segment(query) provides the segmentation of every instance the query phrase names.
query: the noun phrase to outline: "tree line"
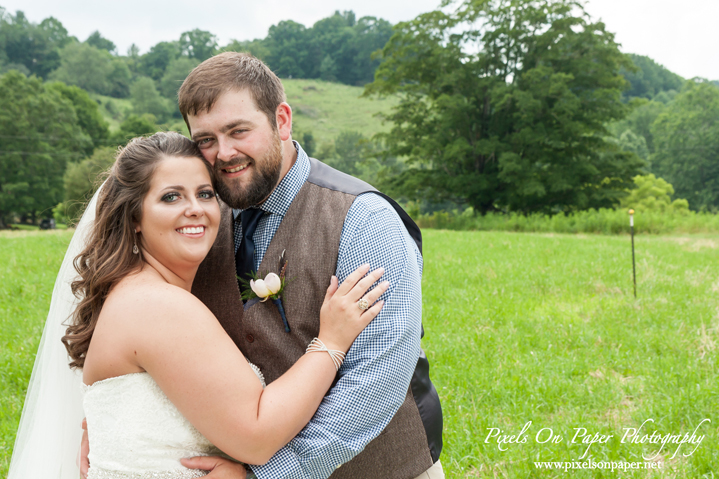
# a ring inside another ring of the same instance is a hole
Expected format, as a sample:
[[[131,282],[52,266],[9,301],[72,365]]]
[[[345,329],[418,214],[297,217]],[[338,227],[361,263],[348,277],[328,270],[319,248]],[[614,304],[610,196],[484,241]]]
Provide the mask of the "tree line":
[[[383,186],[397,197],[472,207],[475,213],[508,212],[551,214],[619,205],[632,189],[651,181],[662,192],[661,178],[672,184],[676,195],[687,200],[691,208],[717,211],[719,204],[719,90],[714,83],[700,79],[684,80],[646,57],[623,54],[605,25],[590,18],[580,2],[572,0],[470,0],[448,3],[455,8],[436,10],[395,26],[394,33],[382,51],[374,82],[366,86],[367,95],[400,95],[400,105],[386,117],[393,129],[382,137],[385,143],[384,156],[405,158],[404,167],[386,179]]]
[[[283,21],[271,27],[266,38],[220,45],[214,33],[197,29],[182,33],[177,40],[158,43],[142,54],[133,44],[124,55],[119,53],[114,43],[96,31],[83,41],[73,37],[57,19],[50,17],[39,23],[30,22],[21,10],[11,14],[0,6],[0,152],[0,227],[16,219],[33,221],[58,211],[71,217],[76,214],[98,170],[111,165],[114,149],[129,138],[163,129],[182,131],[184,127],[176,103],[176,92],[186,75],[202,61],[222,51],[248,51],[262,59],[281,77],[316,78],[359,86],[372,81],[378,61],[372,58],[372,52],[381,48],[392,34],[392,24],[375,16],[356,18],[352,11],[337,12],[308,28],[294,21]],[[103,119],[103,111],[121,124],[112,133],[107,122]],[[129,100],[130,108],[121,112],[111,98]]]
[[[365,95],[397,95],[401,102],[385,119],[393,126],[389,133],[370,140],[355,132],[344,132],[330,145],[321,145],[314,154],[342,170],[365,178],[405,201],[419,201],[423,212],[458,206],[472,206],[475,212],[555,213],[617,205],[634,188],[662,178],[673,185],[676,196],[687,199],[692,209],[719,209],[719,89],[715,83],[695,79],[687,81],[647,57],[623,54],[603,24],[594,22],[574,0],[487,0],[452,3],[454,9],[437,10],[394,26],[376,17],[355,18],[353,12],[337,12],[308,28],[290,20],[273,25],[264,39],[233,41],[221,48],[212,32],[197,30],[184,32],[177,41],[159,42],[142,55],[134,45],[122,56],[112,41],[95,32],[82,42],[74,37],[53,17],[34,24],[21,13],[0,12],[0,224],[18,218],[32,221],[52,213],[73,217],[99,171],[111,164],[115,148],[131,137],[164,129],[183,130],[176,104],[176,90],[194,65],[221,51],[248,51],[263,59],[280,77],[315,78],[365,86]],[[121,112],[110,97],[123,99],[131,107]],[[314,151],[311,131],[299,137]],[[117,123],[112,132],[102,113]]]

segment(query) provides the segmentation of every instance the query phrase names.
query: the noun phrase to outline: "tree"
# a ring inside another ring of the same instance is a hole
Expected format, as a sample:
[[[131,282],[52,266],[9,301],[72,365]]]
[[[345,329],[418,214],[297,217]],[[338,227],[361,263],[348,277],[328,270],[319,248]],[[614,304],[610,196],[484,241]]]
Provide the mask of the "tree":
[[[334,157],[326,159],[325,162],[331,166],[350,175],[357,176],[360,174],[359,164],[363,161],[362,144],[366,139],[361,133],[354,131],[343,131],[337,137],[334,142]]]
[[[269,52],[267,59],[268,64],[279,77],[309,78],[305,75],[305,68],[311,65],[307,64],[309,48],[307,29],[302,25],[293,21],[282,21],[275,25],[271,26],[266,41]]]
[[[114,132],[111,136],[110,142],[122,146],[134,137],[150,135],[160,130],[156,124],[156,118],[152,115],[147,113],[140,116],[133,114],[129,115],[120,125],[119,130]]]
[[[330,55],[326,55],[320,66],[320,78],[325,81],[332,82],[336,81],[337,79],[338,68],[337,65]]]
[[[95,30],[85,41],[85,43],[96,48],[100,50],[104,50],[112,54],[116,52],[116,48],[115,44],[111,41],[103,37],[102,36],[99,31]]]
[[[629,195],[621,200],[621,206],[625,208],[632,208],[638,211],[659,211],[663,212],[676,211],[688,211],[688,201],[683,199],[670,200],[674,193],[672,185],[652,174],[643,176],[638,175],[633,178],[635,188],[629,191]]]
[[[77,220],[82,213],[86,202],[91,198],[95,191],[105,179],[103,173],[108,171],[114,163],[117,150],[112,147],[103,147],[97,149],[92,156],[78,163],[69,164],[63,177],[64,193],[63,213],[72,221]]]
[[[201,62],[211,57],[215,52],[217,48],[217,40],[216,36],[207,31],[197,29],[182,33],[179,42],[180,51],[183,55]]]
[[[138,71],[143,75],[148,76],[154,80],[159,81],[163,76],[167,67],[171,61],[177,58],[181,55],[180,47],[178,42],[161,42],[150,48],[149,52],[141,56],[138,63]]]
[[[621,134],[617,140],[617,145],[624,151],[632,152],[647,163],[649,159],[649,151],[644,137],[636,134],[631,129],[627,129]]]
[[[70,41],[66,31],[60,22],[50,16],[38,25],[28,21],[23,12],[17,11],[15,16],[6,13],[4,9],[0,8],[0,44],[4,58],[0,58],[12,67],[44,78],[60,64],[59,49]],[[23,68],[18,68],[21,64]]]
[[[688,202],[683,199],[670,200],[674,193],[673,186],[661,178],[657,178],[652,174],[642,176],[639,175],[633,178],[635,185],[635,189],[631,190],[629,195],[622,200],[621,206],[625,208],[632,208],[638,211],[676,211],[688,209]]]
[[[248,52],[263,60],[281,77],[308,78],[320,78],[331,81],[337,81],[351,85],[363,85],[373,80],[375,70],[381,59],[372,57],[373,53],[383,47],[392,35],[392,26],[388,21],[371,17],[363,17],[357,20],[353,11],[336,11],[333,15],[319,20],[310,28],[293,21],[283,21],[271,27],[266,38],[249,41],[240,41],[234,40],[220,50],[223,51]]]
[[[315,152],[316,144],[313,134],[308,131],[301,136],[302,140],[302,146],[308,156],[313,157]]]
[[[41,22],[38,26],[38,30],[42,32],[45,39],[57,49],[64,47],[69,42],[74,40],[74,37],[70,37],[61,22],[53,17],[48,17]]]
[[[66,99],[70,101],[73,106],[78,119],[78,124],[92,141],[83,150],[87,155],[92,154],[95,147],[104,145],[108,138],[109,134],[109,126],[104,119],[96,102],[90,98],[87,92],[75,86],[70,86],[60,82],[51,82],[46,85],[46,88],[56,92]]]
[[[652,126],[652,133],[654,138],[655,152],[652,156],[652,166],[654,171],[673,185],[677,194],[687,199],[692,207],[698,209],[706,208],[715,209],[719,207],[719,90],[709,82],[696,80],[687,82],[682,91],[657,119]]]
[[[66,45],[60,52],[61,62],[60,67],[51,74],[50,78],[68,84],[75,85],[90,92],[117,97],[126,97],[129,92],[129,81],[131,76],[128,67],[121,59],[113,57],[110,53],[104,50],[100,50],[86,43],[73,42]]]
[[[424,194],[436,200],[464,201],[480,213],[498,209],[553,212],[615,205],[644,163],[633,153],[623,152],[607,138],[606,123],[622,118],[629,108],[621,102],[621,91],[628,85],[618,71],[630,64],[602,23],[592,23],[580,4],[572,0],[466,0],[452,12],[434,11],[397,25],[394,34],[382,52],[383,61],[376,72],[375,81],[366,87],[366,94],[401,94],[400,104],[386,118],[393,123],[391,133],[380,135],[388,145],[387,155],[406,157],[410,167],[388,185],[414,200]]]
[[[635,68],[626,69],[622,72],[625,77],[630,83],[630,87],[625,93],[625,97],[629,98],[636,97],[652,99],[659,93],[669,91],[679,91],[684,83],[684,79],[658,64],[650,58],[645,56],[629,54]]]
[[[352,48],[352,40],[355,34],[351,24],[355,23],[354,14],[350,12],[341,13],[337,10],[334,15],[317,21],[307,32],[308,53],[307,64],[303,67],[308,78],[320,78],[330,81],[336,81],[338,73],[344,76],[352,74],[352,62],[356,53]]]
[[[190,58],[181,57],[170,61],[160,82],[160,93],[166,98],[176,101],[179,88],[187,76],[200,62]]]
[[[168,100],[162,97],[157,90],[154,82],[151,78],[145,77],[139,77],[133,84],[131,88],[131,99],[133,107],[133,112],[138,115],[148,113],[156,117],[160,122],[164,122],[171,114],[172,106],[168,104]]]
[[[46,88],[37,77],[28,78],[15,70],[0,77],[0,166],[0,225],[6,225],[15,216],[27,217],[34,220],[40,215],[49,215],[52,208],[61,201],[63,193],[62,177],[67,163],[82,156],[81,147],[89,143],[90,139],[80,126],[73,104],[54,89]]]
[[[130,85],[133,78],[128,65],[124,58],[114,58],[111,63],[112,67],[109,80],[110,89],[108,95],[117,98],[127,98],[130,93]]]
[[[221,52],[229,51],[232,52],[244,52],[249,53],[258,58],[264,61],[266,60],[269,54],[269,50],[265,43],[264,39],[256,39],[249,41],[243,41],[233,40],[226,46],[221,49]]]
[[[654,139],[651,127],[658,117],[665,109],[665,105],[657,101],[648,101],[636,98],[628,103],[632,109],[630,114],[625,118],[609,125],[609,129],[616,137],[620,137],[625,131],[630,130],[637,135],[643,137],[649,154],[654,153]]]
[[[372,82],[374,78],[374,73],[380,63],[380,58],[374,58],[373,54],[382,49],[389,40],[392,35],[392,27],[391,23],[385,20],[374,17],[362,17],[353,27],[355,34],[351,40],[350,48],[356,53],[349,68],[351,78],[339,77],[344,83],[355,85],[363,85]]]

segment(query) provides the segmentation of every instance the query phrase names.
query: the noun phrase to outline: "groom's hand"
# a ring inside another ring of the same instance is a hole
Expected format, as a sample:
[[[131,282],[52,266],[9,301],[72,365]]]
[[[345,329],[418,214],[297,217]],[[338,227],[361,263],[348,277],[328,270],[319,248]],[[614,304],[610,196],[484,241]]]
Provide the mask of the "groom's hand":
[[[86,419],[83,419],[82,424],[83,433],[81,443],[78,460],[79,464],[78,465],[80,469],[82,479],[87,479],[87,475],[89,468],[89,443]]]
[[[220,457],[210,456],[201,456],[188,459],[181,459],[181,464],[187,468],[204,470],[211,472],[204,478],[209,479],[246,479],[247,471],[243,465]]]

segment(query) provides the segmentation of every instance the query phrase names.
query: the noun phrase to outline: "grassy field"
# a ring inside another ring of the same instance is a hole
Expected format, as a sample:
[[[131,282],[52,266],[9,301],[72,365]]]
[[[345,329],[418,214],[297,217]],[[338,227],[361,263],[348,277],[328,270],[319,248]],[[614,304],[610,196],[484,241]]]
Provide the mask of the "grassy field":
[[[412,203],[407,206],[409,212],[420,227],[425,228],[467,231],[499,231],[543,233],[558,233],[625,234],[629,233],[629,218],[627,209],[618,207],[614,209],[602,208],[598,210],[592,209],[552,215],[534,213],[525,215],[515,212],[507,213],[490,212],[484,215],[474,214],[470,207],[463,212],[455,211],[438,211],[431,214],[419,214],[416,203]],[[673,212],[651,211],[638,211],[635,215],[635,234],[719,234],[719,214],[685,210]]]
[[[530,234],[425,230],[425,262],[423,287],[425,338],[422,343],[432,364],[431,376],[442,397],[445,419],[445,446],[441,457],[448,478],[497,478],[564,477],[568,473],[535,468],[534,461],[578,461],[587,447],[579,436],[572,444],[575,428],[586,428],[587,436],[614,435],[605,444],[593,443],[584,461],[642,461],[643,453],[663,469],[621,473],[598,469],[568,472],[573,477],[643,477],[709,478],[719,471],[718,403],[719,385],[716,351],[719,340],[719,235],[670,236],[637,237],[638,300],[631,293],[631,256],[628,236]],[[71,232],[0,232],[0,364],[0,476],[6,474],[25,388],[47,309],[52,285]],[[621,443],[625,428],[637,428],[649,418],[642,434],[691,434],[704,418],[713,421],[699,426],[695,435],[706,436],[691,455],[694,445],[668,445],[658,454],[660,445]],[[527,442],[498,444],[495,439],[484,442],[491,428],[499,428],[506,435],[517,435],[528,421]],[[536,434],[543,428],[543,441],[550,431],[563,439],[555,443],[537,443]]]
[[[72,234],[71,230],[0,232],[0,477],[6,477],[17,426],[22,408],[26,389],[32,369],[34,359],[48,309],[56,275]]]
[[[719,236],[637,237],[638,300],[632,297],[629,237],[615,236],[517,234],[501,232],[454,232],[425,230],[424,313],[426,333],[424,344],[434,368],[433,379],[441,391],[446,418],[446,453],[442,456],[450,477],[564,477],[564,472],[537,470],[532,461],[570,461],[579,459],[587,446],[570,442],[579,427],[591,434],[615,435],[605,444],[594,444],[589,451],[595,461],[641,461],[641,455],[654,456],[659,448],[649,444],[621,444],[624,428],[638,428],[647,418],[656,421],[645,427],[647,433],[690,434],[703,419],[710,418],[697,433],[708,435],[692,456],[686,446],[672,459],[677,446],[666,447],[656,458],[665,467],[654,476],[644,471],[622,474],[593,471],[571,471],[575,477],[712,477],[719,469],[717,400],[719,389],[716,348],[719,337],[718,303],[719,283]],[[495,440],[485,443],[490,428],[500,428],[506,435],[517,435],[528,421],[532,421],[525,444],[504,444],[500,452]],[[537,444],[535,435],[545,427],[564,438],[559,444]]]

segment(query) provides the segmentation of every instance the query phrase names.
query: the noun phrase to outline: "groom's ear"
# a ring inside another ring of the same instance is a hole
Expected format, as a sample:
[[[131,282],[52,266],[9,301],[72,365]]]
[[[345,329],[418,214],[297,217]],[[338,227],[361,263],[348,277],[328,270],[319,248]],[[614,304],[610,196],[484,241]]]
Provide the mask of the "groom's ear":
[[[278,105],[276,112],[276,123],[281,141],[286,141],[291,138],[292,122],[292,111],[290,106],[285,102],[283,102]]]

